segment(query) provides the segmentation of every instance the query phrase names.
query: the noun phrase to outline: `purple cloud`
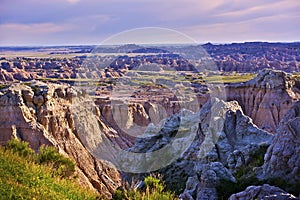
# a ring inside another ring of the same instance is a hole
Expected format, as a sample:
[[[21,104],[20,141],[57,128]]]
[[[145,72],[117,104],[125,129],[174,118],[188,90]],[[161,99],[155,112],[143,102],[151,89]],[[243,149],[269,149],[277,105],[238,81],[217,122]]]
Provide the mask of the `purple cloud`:
[[[200,43],[209,41],[216,42],[249,41],[253,40],[276,41],[299,41],[300,30],[300,0],[217,0],[213,1],[209,0],[188,0],[184,1],[180,0],[147,0],[143,1],[137,0],[41,0],[2,0],[0,10],[0,45],[38,45],[42,44],[46,45],[57,44],[89,44],[98,43],[110,36],[119,32],[134,28],[147,27],[151,26],[175,29],[192,37]]]

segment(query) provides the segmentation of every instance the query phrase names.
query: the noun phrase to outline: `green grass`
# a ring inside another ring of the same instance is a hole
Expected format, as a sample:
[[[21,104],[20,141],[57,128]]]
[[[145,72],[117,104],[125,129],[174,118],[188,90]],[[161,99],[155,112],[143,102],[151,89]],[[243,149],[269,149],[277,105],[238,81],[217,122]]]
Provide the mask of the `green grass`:
[[[47,164],[37,164],[37,159],[40,155],[37,155],[29,148],[27,143],[13,140],[5,148],[0,146],[0,199],[51,199],[96,199],[97,195],[85,188],[79,185],[76,178],[72,177],[68,178],[63,178],[61,175],[57,174],[50,162],[51,158],[45,158]],[[49,152],[44,152],[42,157],[44,157]],[[52,152],[50,155],[54,155],[52,149],[48,150]]]
[[[257,74],[240,74],[234,73],[218,75],[212,74],[214,75],[203,75],[203,73],[199,73],[193,74],[193,78],[191,74],[179,75],[176,71],[172,71],[156,72],[148,71],[130,70],[130,72],[134,72],[139,74],[140,76],[135,77],[131,77],[131,81],[130,82],[134,85],[156,85],[156,80],[160,80],[157,82],[162,82],[163,86],[165,84],[194,83],[204,84],[209,83],[215,84],[220,83],[234,83],[245,82],[250,80],[254,78]],[[86,85],[90,87],[91,86],[107,86],[112,84],[114,85],[119,79],[107,78],[98,79],[72,78],[37,78],[37,80],[48,82],[76,82],[79,87],[82,83],[82,86]]]
[[[300,73],[295,73],[291,76],[294,78],[300,81]]]
[[[113,198],[115,200],[166,200],[176,200],[178,199],[174,193],[165,190],[165,187],[162,181],[158,178],[151,176],[149,176],[144,179],[145,187],[142,189],[128,189],[130,190],[125,189],[121,189],[117,190]]]
[[[258,149],[250,154],[250,162],[245,166],[243,166],[237,170],[234,174],[235,177],[237,181],[236,183],[226,180],[221,180],[217,187],[217,188],[219,199],[223,200],[224,199],[228,199],[232,194],[240,192],[246,189],[248,186],[253,185],[261,185],[265,182],[264,181],[260,181],[256,176],[253,170],[253,168],[262,166],[264,161],[264,156],[267,150],[268,146],[269,145],[260,145]]]
[[[138,83],[151,82],[156,79],[162,79],[167,81],[171,81],[174,83],[190,82],[197,83],[205,84],[206,83],[235,83],[244,82],[248,81],[252,79],[256,76],[256,74],[244,73],[246,74],[229,73],[231,74],[213,75],[203,75],[202,73],[196,74],[195,73],[193,78],[191,74],[186,74],[185,76],[177,74],[173,71],[163,72],[165,73],[149,72],[143,71],[141,77],[134,80],[133,81],[138,84]],[[138,72],[136,69],[134,72]]]
[[[1,90],[7,87],[7,85],[5,84],[0,84],[0,90]]]
[[[205,77],[204,80],[210,83],[235,83],[244,82],[248,81],[252,79],[257,75],[253,74],[232,74],[230,75],[214,75]]]
[[[256,167],[259,167],[263,165],[264,161],[264,156],[267,150],[268,145],[261,145],[258,149],[250,154],[252,160],[247,165],[240,168],[234,175],[237,181],[236,183],[226,180],[221,180],[217,187],[218,195],[221,200],[229,198],[232,194],[240,192],[244,190],[249,186],[254,185],[258,185],[269,184],[280,188],[296,196],[300,195],[299,189],[300,187],[300,181],[295,181],[294,183],[290,183],[287,181],[279,177],[275,178],[271,178],[263,180],[259,180],[256,176],[255,172],[252,170]]]

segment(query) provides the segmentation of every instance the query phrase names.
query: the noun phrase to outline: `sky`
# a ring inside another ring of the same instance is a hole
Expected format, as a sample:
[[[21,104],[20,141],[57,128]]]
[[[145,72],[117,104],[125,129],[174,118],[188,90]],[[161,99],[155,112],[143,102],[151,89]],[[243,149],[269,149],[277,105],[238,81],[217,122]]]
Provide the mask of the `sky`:
[[[254,41],[287,42],[300,41],[300,0],[0,0],[0,46],[43,45],[72,45],[101,44],[109,38],[122,37],[127,37],[126,34],[134,32],[129,30],[135,29],[139,31],[139,36],[150,37],[156,34],[163,40],[175,41],[180,43],[182,38],[190,38],[198,43],[224,43]],[[152,28],[145,28],[143,32],[143,27],[161,27],[162,33],[151,32]],[[185,37],[167,36],[171,33],[178,34]]]

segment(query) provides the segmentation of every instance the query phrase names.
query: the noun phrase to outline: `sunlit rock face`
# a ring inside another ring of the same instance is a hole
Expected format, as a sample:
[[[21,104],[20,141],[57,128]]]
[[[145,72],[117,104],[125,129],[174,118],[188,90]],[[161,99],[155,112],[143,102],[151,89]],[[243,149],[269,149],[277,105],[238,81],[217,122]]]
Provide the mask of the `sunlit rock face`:
[[[68,86],[52,84],[44,84],[40,82],[33,82],[26,84],[14,84],[8,88],[1,91],[0,98],[0,127],[1,131],[0,136],[0,141],[3,146],[11,137],[16,137],[28,142],[33,149],[37,151],[42,144],[54,146],[63,154],[71,158],[76,162],[77,166],[76,170],[78,174],[79,180],[83,185],[97,191],[106,197],[111,198],[114,191],[121,183],[120,175],[116,168],[110,163],[95,158],[84,145],[85,141],[79,136],[86,133],[94,133],[93,142],[96,144],[101,143],[103,139],[108,137],[108,135],[116,132],[110,127],[108,127],[101,121],[99,109],[92,101],[88,101],[88,97],[81,92],[74,89]]]
[[[267,69],[260,72],[257,77],[247,82],[243,83],[231,84],[226,87],[227,100],[234,100],[238,101],[245,113],[247,115],[252,118],[254,123],[259,127],[269,132],[274,133],[278,126],[285,113],[291,108],[294,102],[300,99],[300,92],[298,88],[299,87],[294,79],[290,75],[282,71],[268,70]]]

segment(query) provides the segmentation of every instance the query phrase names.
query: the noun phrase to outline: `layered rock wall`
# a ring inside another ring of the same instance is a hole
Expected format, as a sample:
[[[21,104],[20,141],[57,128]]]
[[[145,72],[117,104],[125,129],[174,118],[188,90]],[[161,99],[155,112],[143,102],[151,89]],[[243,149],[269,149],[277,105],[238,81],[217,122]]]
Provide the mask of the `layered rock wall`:
[[[279,178],[291,183],[300,182],[300,101],[298,101],[287,113],[280,123],[279,127],[276,132],[275,137],[272,143],[268,149],[264,159],[265,161],[263,166],[263,170],[265,178],[270,178],[274,177]]]
[[[245,83],[229,84],[226,88],[227,100],[234,100],[238,101],[245,113],[247,115],[252,118],[254,123],[259,127],[269,132],[274,133],[278,126],[285,113],[292,107],[293,103],[300,99],[300,92],[297,85],[295,80],[289,75],[281,71],[268,70],[264,70],[255,78]]]
[[[83,185],[95,190],[104,196],[110,198],[115,190],[121,183],[121,178],[119,173],[115,167],[109,163],[95,158],[89,151],[79,135],[88,132],[99,135],[93,138],[95,143],[101,142],[104,137],[108,137],[114,131],[111,127],[107,127],[101,120],[99,109],[89,101],[85,95],[66,86],[40,83],[31,83],[30,86],[23,84],[15,84],[6,89],[2,90],[0,97],[0,128],[1,132],[0,137],[0,141],[3,146],[11,137],[15,136],[29,143],[32,148],[37,151],[41,145],[49,145],[54,146],[63,154],[75,160],[77,167],[77,171],[79,180]],[[79,122],[83,124],[75,124]],[[87,108],[92,110],[83,109]]]

